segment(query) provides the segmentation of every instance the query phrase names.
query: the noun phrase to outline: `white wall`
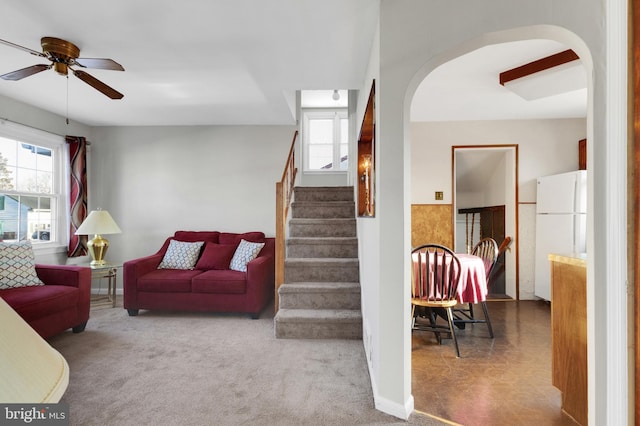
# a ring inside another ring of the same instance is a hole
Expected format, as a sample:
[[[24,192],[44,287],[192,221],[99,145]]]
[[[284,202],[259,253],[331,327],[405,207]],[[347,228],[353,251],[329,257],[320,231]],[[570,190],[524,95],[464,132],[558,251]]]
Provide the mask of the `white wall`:
[[[91,150],[91,164],[88,202],[90,210],[99,207],[109,211],[122,230],[122,234],[110,235],[109,260],[123,261],[150,254],[158,250],[165,239],[177,230],[212,230],[233,232],[262,231],[268,236],[275,235],[275,184],[281,177],[295,127],[291,126],[203,126],[199,127],[109,127],[95,128]]]
[[[381,350],[382,345],[386,340],[382,330],[386,328],[381,318],[381,312],[385,310],[384,301],[381,297],[379,268],[380,262],[380,215],[377,210],[377,188],[382,179],[378,173],[380,161],[379,135],[379,127],[376,125],[374,138],[375,182],[374,187],[374,199],[376,199],[375,216],[365,218],[359,217],[357,221],[359,245],[360,273],[362,296],[363,334],[363,342],[370,373],[375,405],[377,409],[401,417],[407,412],[413,411],[413,400],[410,394],[410,383],[399,383],[402,388],[398,389],[398,383],[391,387],[389,382],[394,382],[397,375],[403,376],[410,372],[410,353],[402,354],[402,363],[393,358],[399,353],[395,352],[391,358],[387,352]],[[356,134],[360,133],[362,122],[372,87],[375,83],[375,104],[379,103],[380,34],[378,28],[373,42],[366,76],[358,94],[356,110]],[[357,173],[352,173],[352,185],[357,186]],[[376,107],[374,121],[379,122],[380,110]],[[407,337],[400,334],[397,336],[401,341]],[[397,398],[398,393],[408,398]],[[356,149],[353,158],[358,158]]]
[[[536,202],[536,177],[578,169],[578,141],[586,137],[586,118],[555,120],[514,120],[492,121],[440,122],[428,122],[410,123],[412,174],[412,182],[421,182],[411,186],[412,204],[451,204],[452,173],[451,150],[452,145],[504,145],[519,144],[518,187],[520,203]],[[434,191],[445,189],[443,201],[433,201]]]
[[[59,135],[63,135],[83,136],[90,140],[92,139],[91,127],[85,125],[71,120],[67,125],[66,118],[0,95],[0,124],[2,119],[7,119],[20,124]]]
[[[508,191],[505,178],[507,170],[506,153],[503,153],[501,160],[493,171],[488,182],[485,194],[484,206],[489,206],[502,205],[506,204]]]
[[[586,119],[577,119],[539,120],[470,121],[460,122],[425,122],[411,123],[412,199],[413,204],[430,203],[451,204],[452,173],[451,146],[518,144],[518,189],[520,206],[536,203],[536,177],[564,172],[578,169],[578,141],[585,138],[587,130]],[[534,299],[533,257],[535,252],[527,249],[535,245],[535,210],[519,208],[518,228],[526,230],[512,244],[519,250],[519,264],[524,267],[519,269],[519,292],[521,300]],[[485,205],[503,204],[505,193],[503,188],[499,194],[483,193]],[[515,296],[515,270],[508,268],[507,286],[509,295]],[[433,201],[432,191],[446,189],[443,202]],[[516,265],[514,250],[507,253],[507,265]],[[508,229],[515,229],[515,218],[508,218],[510,225]],[[498,174],[504,177],[504,169]],[[457,241],[462,241],[457,234]]]

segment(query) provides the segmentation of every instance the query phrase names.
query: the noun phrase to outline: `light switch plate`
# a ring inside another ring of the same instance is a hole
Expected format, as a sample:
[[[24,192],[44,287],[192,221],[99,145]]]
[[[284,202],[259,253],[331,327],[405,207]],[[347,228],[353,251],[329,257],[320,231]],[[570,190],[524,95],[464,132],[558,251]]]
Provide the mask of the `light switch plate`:
[[[436,191],[435,194],[435,200],[443,200],[443,191]]]

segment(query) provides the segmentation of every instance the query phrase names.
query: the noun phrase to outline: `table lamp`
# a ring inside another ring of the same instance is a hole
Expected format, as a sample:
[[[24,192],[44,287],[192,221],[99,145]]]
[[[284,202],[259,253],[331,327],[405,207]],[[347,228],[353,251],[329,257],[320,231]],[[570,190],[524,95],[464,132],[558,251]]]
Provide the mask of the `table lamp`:
[[[108,212],[104,210],[98,209],[91,212],[85,220],[76,231],[74,235],[85,235],[94,234],[94,238],[88,241],[88,250],[92,259],[91,266],[100,266],[105,264],[104,258],[109,246],[109,241],[101,236],[104,234],[112,234],[121,233],[120,229]]]

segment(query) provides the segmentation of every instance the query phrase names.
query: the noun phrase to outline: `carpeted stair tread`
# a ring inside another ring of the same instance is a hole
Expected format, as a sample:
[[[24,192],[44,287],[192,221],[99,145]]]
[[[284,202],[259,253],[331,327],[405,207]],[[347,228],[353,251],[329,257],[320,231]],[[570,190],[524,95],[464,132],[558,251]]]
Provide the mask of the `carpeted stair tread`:
[[[286,244],[287,248],[287,256],[290,258],[358,258],[358,242],[356,237],[294,237],[288,239]]]
[[[289,234],[290,238],[301,237],[356,237],[356,221],[354,217],[350,218],[291,218],[289,222]]]
[[[308,244],[312,245],[329,244],[357,244],[357,237],[292,237],[287,240],[287,244]]]
[[[292,206],[321,206],[319,207],[326,206],[350,206],[354,205],[354,201],[337,200],[333,201],[317,201],[297,201],[291,202]]]
[[[346,309],[361,310],[361,293],[360,284],[356,282],[297,282],[295,283],[287,283],[280,286],[278,291],[281,309]]]
[[[275,333],[277,338],[294,339],[362,339],[362,319],[360,310],[344,309],[289,309],[281,308],[276,315],[275,320]]]
[[[348,218],[355,217],[355,201],[296,201],[291,204],[291,218]]]
[[[310,292],[323,292],[330,291],[338,293],[360,293],[360,284],[356,282],[296,282],[294,283],[286,283],[280,286],[279,291],[281,293]]]
[[[340,187],[295,187],[295,201],[335,201],[337,200],[353,201],[353,194],[354,190],[353,187],[347,187],[344,186]]]
[[[352,322],[361,321],[362,317],[360,310],[344,309],[280,309],[276,316],[276,321],[281,320],[285,320],[291,322],[316,322],[320,321],[325,322]]]
[[[318,224],[323,225],[327,224],[332,225],[343,223],[344,224],[356,224],[356,218],[291,218],[289,222],[291,224],[304,224],[311,225]]]
[[[287,258],[284,263],[293,266],[299,265],[320,266],[335,266],[339,267],[342,266],[346,267],[355,266],[359,266],[358,258]]]

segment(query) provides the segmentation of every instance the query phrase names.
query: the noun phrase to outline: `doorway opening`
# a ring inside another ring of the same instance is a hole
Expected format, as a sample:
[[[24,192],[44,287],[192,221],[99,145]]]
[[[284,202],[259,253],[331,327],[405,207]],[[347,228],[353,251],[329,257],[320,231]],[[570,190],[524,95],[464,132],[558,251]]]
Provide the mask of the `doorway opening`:
[[[518,269],[518,219],[518,145],[486,145],[484,146],[452,146],[453,182],[452,190],[454,246],[456,252],[470,252],[473,247],[481,238],[492,237],[499,245],[506,237],[510,237],[514,242],[511,246],[499,259],[495,266],[496,270],[492,276],[492,287],[489,293],[489,299],[512,299],[519,300]]]
[[[535,300],[528,291],[533,285],[532,277],[534,240],[536,195],[535,177],[554,173],[553,167],[565,167],[565,153],[572,157],[575,142],[564,142],[580,140],[593,132],[586,114],[588,102],[586,88],[581,99],[575,105],[585,114],[562,117],[551,117],[563,103],[551,98],[523,104],[519,97],[504,91],[493,93],[501,98],[492,98],[489,90],[473,91],[473,87],[487,88],[495,84],[495,72],[510,68],[507,63],[497,69],[498,58],[516,62],[514,54],[499,54],[503,50],[518,46],[516,54],[543,56],[544,45],[550,36],[526,29],[516,41],[508,40],[508,33],[500,34],[501,43],[488,44],[483,39],[477,44],[467,44],[433,59],[414,78],[415,91],[411,100],[409,141],[411,146],[411,203],[413,227],[415,206],[426,205],[434,211],[447,210],[448,223],[442,220],[443,215],[438,216],[433,228],[441,230],[446,228],[448,235],[454,236],[453,245],[462,240],[461,248],[455,251],[467,251],[464,224],[461,232],[454,230],[460,197],[456,188],[456,163],[453,148],[478,151],[508,147],[517,138],[518,145],[513,145],[515,154],[514,177],[521,181],[513,185],[513,214],[507,211],[508,201],[482,203],[479,207],[505,206],[505,230],[512,219],[514,243],[510,252],[514,259],[509,269],[508,258],[505,273],[513,272],[512,294],[520,303],[490,303],[491,322],[504,327],[494,341],[487,339],[481,327],[477,336],[467,329],[469,347],[478,349],[473,343],[485,344],[487,360],[494,354],[494,343],[507,338],[507,329],[513,330],[513,318],[520,318],[523,306],[538,308],[545,316],[549,306]],[[418,384],[424,377],[419,364],[423,359],[432,361],[436,345],[430,346],[412,332],[412,382]],[[421,397],[419,387],[412,386],[416,409],[440,415],[431,395]],[[588,50],[570,37],[558,37],[556,48],[573,49],[588,59]],[[478,61],[487,66],[487,73],[479,72],[479,66],[470,66],[475,55],[483,55],[490,52],[494,53],[487,62]],[[485,85],[471,86],[469,81],[486,76],[492,80]],[[535,103],[545,114],[537,116],[530,115],[530,107]],[[506,109],[501,101],[505,98],[519,102]],[[498,311],[512,309],[500,324]],[[549,383],[541,383],[541,392],[548,398]],[[536,365],[542,369],[551,369],[551,364],[543,360]],[[425,346],[425,355],[422,359],[415,343]],[[557,406],[548,411],[550,415],[561,413],[559,401]],[[517,153],[520,148],[525,161],[518,166]],[[452,188],[450,196],[444,191],[444,198],[438,196],[442,189]],[[464,410],[468,400],[452,408]],[[438,380],[434,372],[428,378],[431,384]],[[496,398],[496,404],[504,403],[506,395]],[[500,365],[505,371],[513,366],[508,363]],[[585,73],[589,76],[589,62],[585,61]],[[523,388],[530,392],[532,383],[528,382]],[[509,283],[505,281],[505,294],[510,292]],[[462,373],[468,366],[458,362]],[[443,161],[448,154],[452,156],[452,162]],[[522,403],[527,406],[532,402],[529,398]],[[550,326],[546,325],[541,330],[548,330]],[[484,382],[488,389],[491,384]]]

